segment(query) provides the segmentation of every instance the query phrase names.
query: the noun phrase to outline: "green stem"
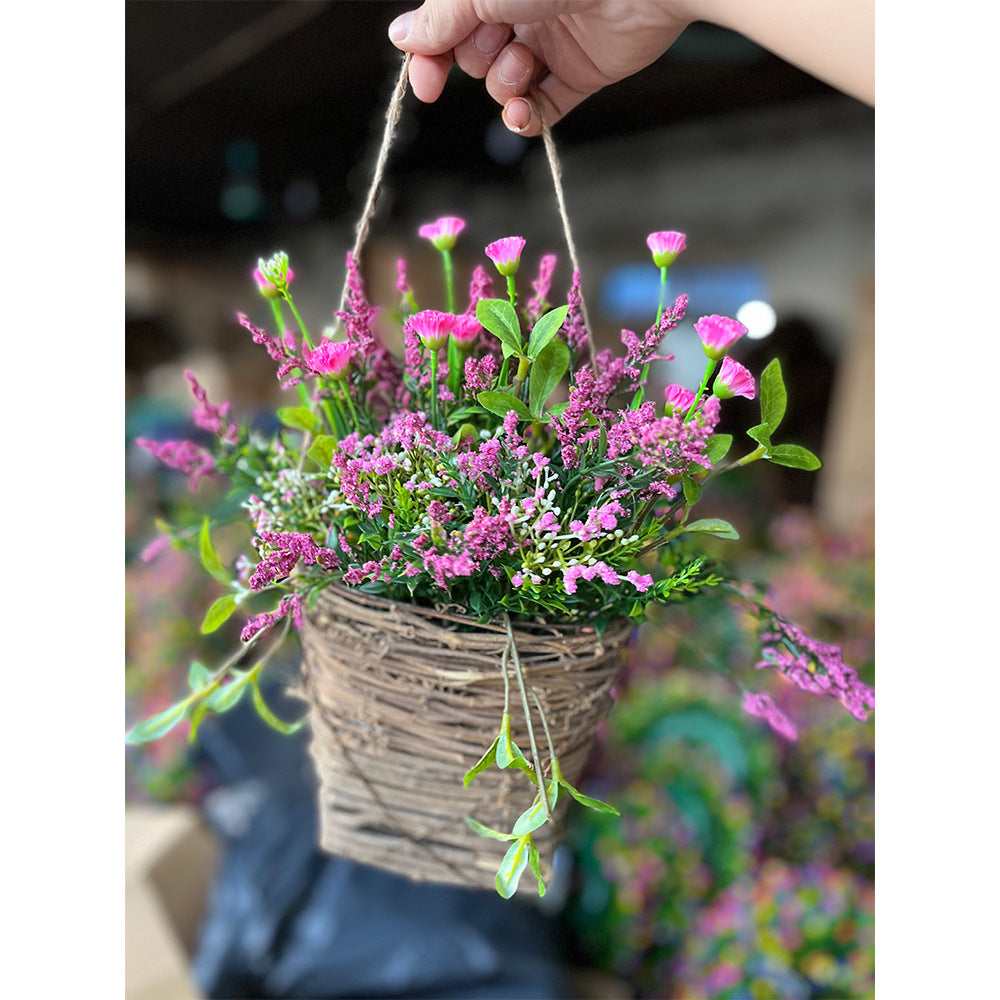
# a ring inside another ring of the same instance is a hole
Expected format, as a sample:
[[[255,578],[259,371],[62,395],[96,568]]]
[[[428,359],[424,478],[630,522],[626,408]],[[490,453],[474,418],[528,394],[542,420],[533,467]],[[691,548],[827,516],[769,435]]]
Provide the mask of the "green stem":
[[[430,360],[431,366],[431,392],[430,399],[431,421],[433,427],[437,428],[437,381],[438,353],[438,349],[431,349],[431,356]]]
[[[343,398],[346,402],[350,412],[353,429],[357,430],[360,434],[362,430],[358,416],[351,397],[349,383],[345,380],[341,380],[339,383],[341,393]]]
[[[658,327],[664,310],[668,267],[663,265],[660,269],[660,285],[659,302],[656,320],[656,326]]]
[[[764,457],[766,453],[765,447],[761,445],[727,468],[738,468],[747,465]]]
[[[297,323],[302,337],[305,344],[311,352],[313,346],[308,334],[306,327],[290,295],[286,291],[285,296],[285,300],[288,304]]]
[[[683,422],[686,423],[690,418],[697,406],[705,390],[717,363],[715,359],[709,359],[701,384],[689,409],[685,415]]]
[[[441,252],[443,260],[444,269],[447,310],[450,314],[455,312],[454,277],[452,257],[449,249],[443,249]]]
[[[540,789],[548,821],[552,821],[553,817],[540,764],[536,740],[530,714],[530,710],[524,681],[509,614],[505,612],[504,619],[508,634],[515,672],[519,687],[536,776],[536,780]]]
[[[516,292],[515,279],[513,275],[507,275],[506,278],[508,297],[511,305],[516,307]]]

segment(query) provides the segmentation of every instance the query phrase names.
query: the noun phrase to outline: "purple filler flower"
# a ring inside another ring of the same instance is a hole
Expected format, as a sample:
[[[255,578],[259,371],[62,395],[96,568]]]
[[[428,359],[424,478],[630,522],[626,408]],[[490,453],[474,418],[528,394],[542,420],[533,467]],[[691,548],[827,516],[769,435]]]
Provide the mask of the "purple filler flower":
[[[524,238],[516,236],[501,238],[485,247],[485,253],[493,262],[500,274],[505,277],[513,276],[517,272],[522,252],[526,242]]]
[[[327,375],[337,380],[346,378],[351,361],[355,352],[355,345],[345,342],[335,342],[324,338],[317,348],[305,354],[305,360],[310,370],[318,375]]]
[[[405,323],[412,331],[416,333],[424,347],[433,351],[444,347],[455,327],[456,316],[451,313],[442,312],[437,310],[423,310],[410,317]]]
[[[776,706],[770,696],[764,693],[755,693],[745,690],[742,700],[742,707],[748,714],[761,718],[766,721],[773,730],[790,741],[798,740],[798,734],[795,726]]]
[[[702,341],[705,355],[713,360],[718,360],[724,357],[733,343],[747,332],[747,328],[741,323],[735,319],[718,315],[702,316],[694,325],[694,329]]]
[[[440,251],[450,250],[454,247],[457,237],[465,227],[465,221],[457,217],[446,216],[438,219],[433,223],[422,225],[419,230],[419,235],[430,240],[434,247]]]
[[[755,398],[755,385],[754,378],[748,370],[730,357],[726,356],[723,360],[721,369],[713,385],[713,394],[721,399],[728,399],[734,396],[742,396],[751,400]]]
[[[647,238],[647,245],[652,252],[654,264],[658,267],[669,267],[680,253],[686,248],[686,237],[683,233],[671,231],[652,232]]]

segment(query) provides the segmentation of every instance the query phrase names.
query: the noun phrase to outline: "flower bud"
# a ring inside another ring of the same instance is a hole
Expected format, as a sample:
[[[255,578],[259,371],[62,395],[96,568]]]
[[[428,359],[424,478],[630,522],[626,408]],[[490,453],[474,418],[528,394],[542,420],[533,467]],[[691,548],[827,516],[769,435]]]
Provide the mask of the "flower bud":
[[[449,337],[453,331],[457,318],[454,314],[433,310],[424,310],[415,314],[408,319],[407,323],[416,334],[425,348],[432,351],[438,350],[446,345]]]
[[[723,360],[721,369],[713,385],[713,394],[720,399],[728,399],[738,395],[752,400],[755,396],[755,384],[753,376],[746,368],[727,355]]]
[[[258,263],[258,268],[252,273],[262,295],[267,298],[273,299],[282,297],[294,276],[293,272],[289,266],[288,255],[282,251],[274,255],[267,261],[260,259]]]
[[[526,242],[524,238],[516,236],[511,236],[500,239],[489,244],[485,249],[486,254],[494,264],[501,275],[505,277],[510,277],[517,273],[520,257]]]
[[[686,413],[695,399],[695,392],[677,384],[671,384],[665,389],[666,410],[667,416],[677,412]]]
[[[677,257],[686,247],[686,234],[674,231],[652,232],[647,238],[647,245],[651,251],[654,263],[658,267],[669,267]]]

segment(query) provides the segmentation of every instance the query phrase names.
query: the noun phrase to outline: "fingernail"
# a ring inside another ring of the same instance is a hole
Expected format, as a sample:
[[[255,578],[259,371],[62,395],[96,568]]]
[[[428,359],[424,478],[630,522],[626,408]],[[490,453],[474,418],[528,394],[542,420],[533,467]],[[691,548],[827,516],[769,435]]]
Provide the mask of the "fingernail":
[[[519,84],[531,70],[531,67],[524,62],[508,49],[500,58],[497,65],[498,77],[503,84],[510,86]]]
[[[414,11],[408,11],[397,17],[389,26],[388,33],[390,40],[395,43],[401,42],[406,38]]]
[[[519,133],[527,127],[531,119],[531,107],[524,98],[514,98],[504,107],[503,116],[505,123],[510,130]]]
[[[473,34],[472,40],[474,48],[481,54],[489,55],[495,52],[506,39],[508,30],[501,24],[486,23],[479,26]]]

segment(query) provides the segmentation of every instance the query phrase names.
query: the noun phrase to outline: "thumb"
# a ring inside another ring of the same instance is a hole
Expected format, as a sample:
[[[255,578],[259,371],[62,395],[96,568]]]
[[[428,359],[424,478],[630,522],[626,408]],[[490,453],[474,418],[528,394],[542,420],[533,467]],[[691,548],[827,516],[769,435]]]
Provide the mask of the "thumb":
[[[389,25],[388,34],[391,42],[403,51],[432,56],[448,53],[463,40],[482,22],[474,7],[473,0],[427,0],[418,8],[400,15]]]

